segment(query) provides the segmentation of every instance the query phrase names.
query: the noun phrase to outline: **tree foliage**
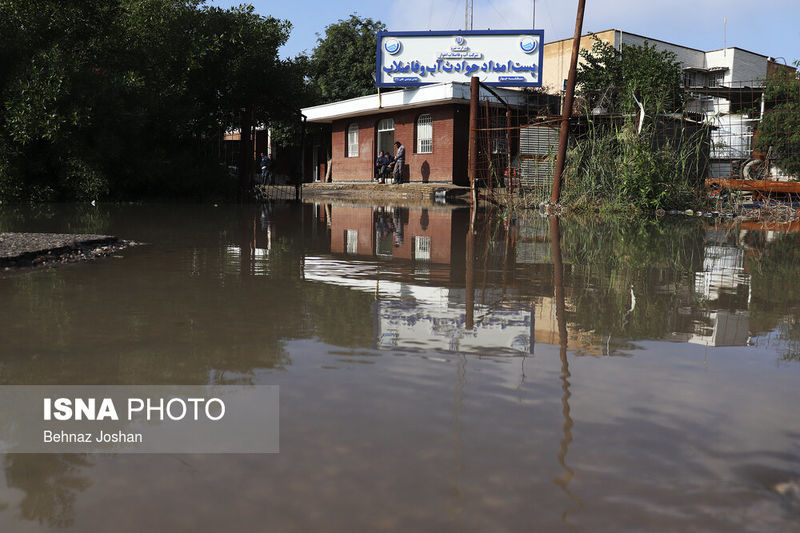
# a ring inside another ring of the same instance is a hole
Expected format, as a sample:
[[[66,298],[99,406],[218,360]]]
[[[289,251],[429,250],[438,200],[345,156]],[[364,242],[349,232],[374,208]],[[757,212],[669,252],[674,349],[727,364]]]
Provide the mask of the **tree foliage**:
[[[375,82],[374,77],[376,66],[377,32],[387,29],[382,22],[360,17],[354,13],[348,19],[339,21],[326,27],[324,36],[318,35],[317,44],[312,53],[310,60],[310,69],[311,81],[318,95],[319,101],[326,102],[363,96],[375,92]]]
[[[591,50],[580,50],[582,61],[578,68],[576,81],[580,94],[586,98],[590,109],[599,106],[621,113],[637,112],[639,108],[633,96],[641,102],[647,114],[678,112],[682,110],[683,102],[681,66],[673,52],[658,49],[646,42],[642,45],[622,45],[621,50],[601,41],[595,36]]]
[[[290,23],[255,14],[251,5],[222,10],[197,0],[85,0],[81,2],[60,2],[53,0],[0,0],[0,201],[31,201],[160,196],[200,196],[222,193],[230,184],[223,167],[218,164],[222,132],[239,126],[242,109],[247,109],[259,124],[298,120],[304,73],[292,60],[280,60],[277,49],[289,38]]]
[[[765,105],[765,113],[758,127],[755,146],[756,150],[767,153],[771,150],[772,154],[775,158],[775,163],[786,173],[800,178],[800,79],[797,73],[787,71],[779,72],[766,79],[763,96]]]

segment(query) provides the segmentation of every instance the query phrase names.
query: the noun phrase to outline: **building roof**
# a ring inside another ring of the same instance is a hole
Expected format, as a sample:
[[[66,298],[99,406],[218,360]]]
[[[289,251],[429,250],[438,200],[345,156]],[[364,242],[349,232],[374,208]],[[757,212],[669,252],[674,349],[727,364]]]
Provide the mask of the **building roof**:
[[[605,30],[585,33],[580,37],[587,37],[593,35],[611,32],[616,32],[641,38],[646,40],[651,43],[657,42],[672,46],[700,52],[704,52],[703,50],[674,43],[656,38],[646,36],[614,28]],[[565,41],[573,42],[573,37],[568,37],[560,40],[552,41],[545,43],[545,46]]]
[[[305,116],[308,122],[323,123],[330,123],[338,119],[376,114],[401,109],[410,109],[435,105],[441,105],[457,103],[468,104],[470,99],[470,88],[469,83],[448,82],[419,87],[380,93],[301,109],[301,113]],[[525,105],[524,95],[521,91],[493,88],[508,104],[518,106]],[[487,99],[493,103],[501,103],[485,89],[481,89],[481,99]]]

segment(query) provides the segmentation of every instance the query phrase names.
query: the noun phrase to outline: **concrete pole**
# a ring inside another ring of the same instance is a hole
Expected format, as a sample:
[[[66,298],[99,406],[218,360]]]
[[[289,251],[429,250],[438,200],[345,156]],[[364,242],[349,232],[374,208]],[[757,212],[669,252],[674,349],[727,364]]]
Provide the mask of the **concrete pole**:
[[[585,0],[579,0],[570,66],[568,77],[564,103],[562,113],[559,142],[556,165],[553,181],[550,204],[555,204],[560,201],[561,187],[566,154],[569,128],[569,120],[573,106],[576,72],[579,53],[583,19],[585,8]]]
[[[471,190],[471,200],[473,205],[476,205],[476,183],[477,163],[478,141],[477,137],[478,119],[479,91],[479,81],[478,77],[472,77],[470,84],[470,104],[468,150],[468,174]]]

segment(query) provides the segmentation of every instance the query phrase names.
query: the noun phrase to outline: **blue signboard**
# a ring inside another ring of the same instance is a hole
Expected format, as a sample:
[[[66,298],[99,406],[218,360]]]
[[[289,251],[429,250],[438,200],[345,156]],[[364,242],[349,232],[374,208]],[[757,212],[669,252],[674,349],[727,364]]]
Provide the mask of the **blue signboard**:
[[[451,81],[467,82],[475,75],[485,84],[492,86],[538,87],[542,85],[543,30],[488,30],[484,31],[440,31],[378,32],[376,81],[377,87],[412,87]]]

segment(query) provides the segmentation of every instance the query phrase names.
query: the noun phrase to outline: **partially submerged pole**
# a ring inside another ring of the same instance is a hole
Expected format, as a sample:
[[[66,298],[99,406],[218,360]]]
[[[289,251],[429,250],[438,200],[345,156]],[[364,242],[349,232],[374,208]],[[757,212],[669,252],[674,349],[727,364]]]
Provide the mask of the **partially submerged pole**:
[[[507,178],[505,184],[506,187],[507,197],[510,200],[514,185],[512,178],[512,161],[511,138],[511,111],[508,107],[506,110],[506,139],[507,167],[506,172]]]
[[[479,94],[480,87],[478,77],[472,76],[470,84],[470,104],[469,127],[468,154],[468,177],[470,182],[471,194],[471,203],[476,206],[476,183],[477,161],[478,142],[477,138]]]
[[[470,206],[470,220],[466,237],[465,278],[465,328],[470,331],[474,326],[474,273],[473,269],[474,257],[474,233],[475,227],[476,205],[474,204]]]
[[[580,46],[580,42],[585,5],[585,0],[579,0],[570,66],[561,121],[559,141],[555,172],[554,172],[550,203],[555,204],[560,201],[561,187],[565,162],[569,128],[569,120],[573,106],[576,72]]]
[[[295,201],[299,201],[300,197],[301,183],[304,179],[305,175],[305,139],[306,133],[307,117],[301,113],[302,120],[301,133],[301,147],[300,154],[301,152],[300,165],[300,175],[295,177]]]

